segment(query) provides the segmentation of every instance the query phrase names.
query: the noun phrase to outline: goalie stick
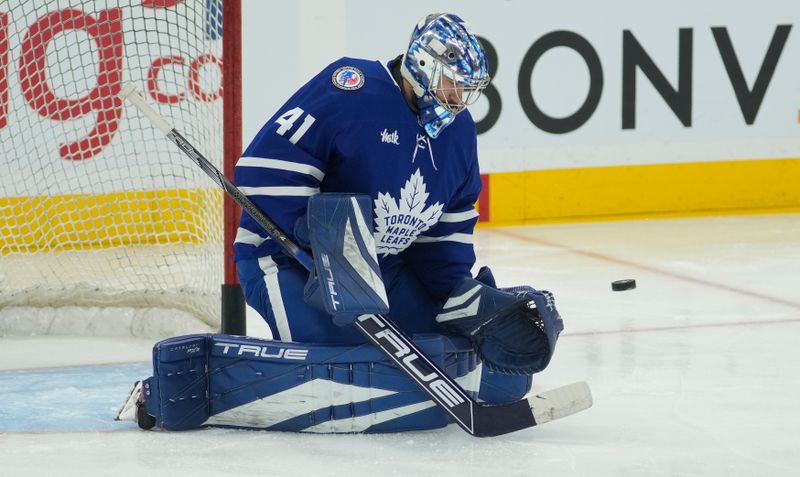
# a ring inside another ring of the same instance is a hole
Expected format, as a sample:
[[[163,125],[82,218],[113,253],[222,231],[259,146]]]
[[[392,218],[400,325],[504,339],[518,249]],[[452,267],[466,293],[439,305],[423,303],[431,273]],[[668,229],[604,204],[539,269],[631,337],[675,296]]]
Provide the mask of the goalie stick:
[[[384,315],[361,315],[353,325],[375,346],[413,381],[463,429],[470,434],[477,437],[497,436],[538,425],[567,416],[588,408],[592,405],[592,395],[586,382],[577,382],[506,404],[490,405],[477,403],[451,378],[425,355],[406,334]],[[247,196],[232,183],[185,138],[148,104],[132,83],[125,83],[121,89],[119,97],[132,103],[170,140],[190,158],[273,238],[281,245],[285,252],[294,258],[310,272],[314,269],[313,258],[289,239]]]

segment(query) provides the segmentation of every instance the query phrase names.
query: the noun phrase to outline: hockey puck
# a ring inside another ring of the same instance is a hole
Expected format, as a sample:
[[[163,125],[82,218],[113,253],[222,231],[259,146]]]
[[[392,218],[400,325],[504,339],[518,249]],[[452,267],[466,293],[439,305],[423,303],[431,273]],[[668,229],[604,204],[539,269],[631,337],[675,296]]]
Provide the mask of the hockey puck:
[[[636,281],[633,279],[626,279],[622,280],[615,281],[611,283],[611,287],[613,291],[623,291],[632,289],[636,288]]]

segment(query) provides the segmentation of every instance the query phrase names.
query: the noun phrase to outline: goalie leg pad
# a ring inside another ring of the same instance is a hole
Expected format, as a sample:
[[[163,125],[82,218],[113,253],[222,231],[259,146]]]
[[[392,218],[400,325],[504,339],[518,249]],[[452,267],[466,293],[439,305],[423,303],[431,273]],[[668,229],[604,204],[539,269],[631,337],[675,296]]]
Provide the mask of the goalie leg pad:
[[[157,427],[169,430],[180,430],[208,426],[218,426],[270,430],[333,433],[365,432],[370,433],[432,429],[446,426],[449,418],[412,381],[385,359],[381,352],[370,345],[336,346],[288,343],[225,335],[191,335],[168,339],[155,345],[153,353],[154,375],[143,383],[146,411],[155,418]],[[415,336],[415,341],[429,357],[465,387],[477,390],[477,383],[467,384],[464,379],[477,376],[478,359],[468,340],[432,334]]]
[[[563,323],[554,303],[552,294],[547,291],[539,291],[527,286],[502,289],[497,289],[475,279],[467,278],[458,285],[435,320],[445,328],[470,338],[487,367],[492,370],[512,375],[528,375],[541,371],[549,364],[559,335],[563,328]]]

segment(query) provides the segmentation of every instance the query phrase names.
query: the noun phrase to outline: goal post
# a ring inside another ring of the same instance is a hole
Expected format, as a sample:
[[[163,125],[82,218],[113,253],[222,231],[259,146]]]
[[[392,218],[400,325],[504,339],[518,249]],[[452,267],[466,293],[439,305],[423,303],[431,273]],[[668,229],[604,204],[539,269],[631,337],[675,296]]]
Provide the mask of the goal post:
[[[223,0],[223,21],[225,25],[223,39],[223,76],[224,80],[223,95],[224,152],[223,173],[228,178],[233,178],[235,166],[241,153],[242,143],[242,113],[241,56],[242,47],[241,40],[241,0]],[[240,207],[226,194],[223,199],[224,203],[224,279],[221,292],[221,332],[229,334],[246,335],[246,307],[242,289],[239,283],[234,260],[234,243],[241,212]]]
[[[146,92],[149,102],[182,129],[226,175],[231,173],[241,151],[241,33],[240,0],[21,0],[0,5],[0,334],[51,332],[160,336],[206,330],[244,334],[244,304],[232,259],[232,244],[238,221],[238,211],[208,179],[116,97],[122,81],[130,81]]]

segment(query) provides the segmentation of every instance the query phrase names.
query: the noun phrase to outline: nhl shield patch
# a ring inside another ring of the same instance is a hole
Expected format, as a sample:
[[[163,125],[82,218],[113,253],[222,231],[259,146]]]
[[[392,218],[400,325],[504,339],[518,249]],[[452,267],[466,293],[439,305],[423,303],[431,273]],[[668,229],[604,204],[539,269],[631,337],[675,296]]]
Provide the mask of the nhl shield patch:
[[[365,83],[365,77],[362,71],[355,67],[349,66],[344,66],[335,70],[332,76],[332,82],[337,88],[348,91],[360,89]]]

